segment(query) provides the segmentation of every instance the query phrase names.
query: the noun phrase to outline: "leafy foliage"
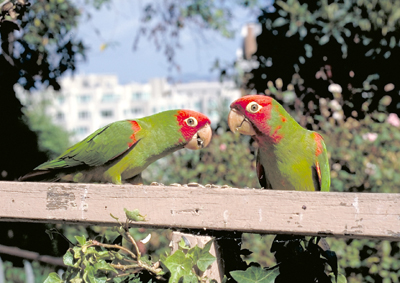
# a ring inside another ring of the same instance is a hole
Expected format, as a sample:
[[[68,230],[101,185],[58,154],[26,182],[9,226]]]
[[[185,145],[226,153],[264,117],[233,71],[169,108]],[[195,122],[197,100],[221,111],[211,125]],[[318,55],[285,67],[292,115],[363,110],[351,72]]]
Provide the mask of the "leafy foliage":
[[[32,131],[36,133],[38,140],[39,150],[46,153],[49,159],[59,156],[64,150],[70,146],[70,133],[52,121],[52,117],[48,114],[48,107],[52,102],[49,98],[41,97],[35,97],[43,94],[36,93],[33,98],[30,94],[26,94],[26,99],[23,110],[24,116],[26,123]]]
[[[234,279],[239,283],[264,283],[275,282],[276,279],[279,274],[277,267],[269,270],[266,270],[260,267],[252,266],[251,266],[245,271],[232,271],[231,274]]]
[[[175,59],[176,51],[180,46],[180,39],[181,33],[184,28],[188,27],[195,32],[193,34],[201,35],[203,30],[214,30],[226,37],[232,37],[234,32],[231,26],[231,22],[233,18],[233,11],[235,7],[253,9],[259,6],[259,1],[255,0],[216,1],[210,0],[181,0],[177,1],[169,0],[157,1],[148,2],[144,5],[143,12],[141,19],[141,26],[135,38],[134,47],[137,50],[140,39],[144,37],[154,43],[158,50],[162,50],[169,63],[174,67],[179,68]]]
[[[141,215],[138,219],[132,219],[140,215],[138,209],[131,211],[124,209],[127,217],[125,224],[119,222],[120,226],[112,229],[120,235],[112,240],[104,236],[102,242],[95,240],[86,240],[86,236],[74,236],[78,244],[73,247],[68,249],[63,258],[64,263],[68,268],[61,278],[55,273],[50,273],[44,283],[73,282],[127,282],[155,282],[164,281],[169,278],[170,282],[177,282],[182,279],[185,282],[205,282],[207,278],[201,278],[194,271],[194,267],[204,272],[216,259],[209,252],[212,242],[207,243],[202,249],[197,246],[190,248],[186,247],[183,240],[179,245],[179,249],[173,255],[162,255],[159,262],[153,262],[150,260],[142,257],[139,247],[129,231],[129,223],[132,221],[145,221]],[[130,243],[130,245],[122,245],[123,239]],[[164,267],[165,271],[160,267],[160,263]],[[128,247],[133,246],[133,251]],[[118,218],[113,217],[118,221]]]
[[[49,0],[43,1],[7,1],[2,1],[2,13],[0,17],[0,83],[1,87],[0,120],[0,127],[3,133],[9,133],[8,138],[0,141],[2,157],[0,161],[0,179],[13,180],[26,173],[38,164],[47,160],[47,156],[39,148],[36,134],[27,125],[23,116],[21,103],[15,96],[14,85],[18,82],[27,89],[35,87],[38,83],[60,89],[56,78],[69,69],[74,71],[77,58],[83,58],[84,48],[80,40],[75,39],[72,31],[76,26],[79,13],[75,6],[68,0],[62,1]]]
[[[187,247],[183,239],[179,244],[179,249],[173,254],[167,257],[162,255],[161,259],[161,263],[171,272],[170,282],[179,282],[181,279],[184,282],[202,282],[206,280],[205,278],[201,278],[193,271],[196,267],[203,272],[215,261],[215,257],[210,254],[209,251],[211,247],[212,241],[210,241],[202,248],[195,246],[192,248]]]
[[[314,114],[321,114],[317,106],[320,98],[332,99],[333,95],[327,88],[334,83],[339,85],[343,88],[342,99],[337,102],[342,107],[344,116],[361,118],[377,109],[379,100],[388,95],[392,100],[387,106],[390,112],[398,111],[400,100],[399,94],[400,86],[396,82],[396,75],[391,70],[396,69],[400,54],[399,17],[400,3],[396,1],[384,0],[371,1],[355,0],[331,1],[313,1],[289,0],[275,2],[272,9],[264,10],[258,20],[262,26],[262,32],[257,38],[258,49],[253,58],[258,63],[258,67],[250,71],[252,77],[247,83],[247,89],[269,94],[269,84],[280,78],[283,88],[293,89],[302,102],[289,107],[300,109],[311,117],[307,122],[307,127],[312,127]]]

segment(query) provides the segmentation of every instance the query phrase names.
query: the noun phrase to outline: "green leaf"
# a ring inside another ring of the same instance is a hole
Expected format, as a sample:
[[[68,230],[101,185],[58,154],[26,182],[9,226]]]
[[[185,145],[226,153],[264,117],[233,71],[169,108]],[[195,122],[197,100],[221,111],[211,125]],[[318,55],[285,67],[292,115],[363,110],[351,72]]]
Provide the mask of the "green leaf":
[[[163,261],[162,262],[168,269],[171,273],[170,283],[171,282],[178,282],[179,278],[184,277],[182,276],[193,274],[192,269],[192,261],[190,258],[186,257],[185,253],[181,250],[177,250],[175,253],[169,256]]]
[[[215,257],[208,252],[204,253],[202,253],[202,254],[198,261],[197,260],[197,264],[198,268],[202,271],[205,271],[216,259]]]
[[[190,275],[186,275],[181,278],[183,279],[178,282],[187,283],[198,283],[199,281],[196,275],[192,274]]]
[[[202,249],[203,251],[208,252],[210,251],[212,243],[213,243],[213,240],[209,240],[211,241],[208,241],[204,247]]]
[[[49,275],[44,282],[45,283],[62,283],[63,281],[58,275],[57,273],[53,272],[49,274]]]
[[[77,246],[75,246],[72,248],[74,253],[74,258],[77,259],[81,258],[81,256],[82,248]]]
[[[79,244],[83,246],[84,245],[86,244],[86,237],[82,236],[75,236],[75,238],[78,242]]]
[[[145,216],[141,215],[138,209],[137,209],[130,211],[128,211],[125,207],[124,209],[125,213],[128,219],[132,221],[146,221]]]
[[[178,245],[179,245],[180,248],[185,250],[189,250],[190,248],[186,243],[182,237],[181,239]]]
[[[63,257],[63,261],[65,265],[69,266],[73,266],[74,257],[73,254],[72,254],[70,249],[69,248]]]
[[[279,269],[280,268],[269,269],[271,270],[266,270],[260,267],[251,266],[245,271],[234,271],[230,272],[230,273],[235,280],[239,283],[270,283],[275,282],[276,277],[280,274]]]
[[[118,274],[117,270],[104,260],[98,260],[98,262],[94,264],[94,268],[98,270],[109,271],[116,272],[114,273]]]
[[[85,282],[96,283],[104,283],[107,281],[107,277],[103,276],[102,277],[98,277],[97,270],[94,266],[87,266],[85,269],[84,275],[83,277],[85,281]]]

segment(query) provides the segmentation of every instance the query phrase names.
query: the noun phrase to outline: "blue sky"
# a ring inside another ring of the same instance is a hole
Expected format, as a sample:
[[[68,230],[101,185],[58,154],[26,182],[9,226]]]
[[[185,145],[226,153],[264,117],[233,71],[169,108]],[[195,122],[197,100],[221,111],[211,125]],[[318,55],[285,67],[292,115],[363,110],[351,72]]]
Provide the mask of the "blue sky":
[[[167,60],[161,51],[157,51],[155,45],[144,38],[140,41],[138,50],[133,51],[133,43],[139,23],[139,10],[143,1],[117,1],[118,5],[111,3],[109,7],[104,6],[101,10],[90,10],[93,19],[81,22],[77,35],[84,40],[89,49],[87,53],[87,61],[79,64],[77,70],[77,74],[87,74],[96,73],[117,75],[121,83],[136,82],[145,82],[154,77],[172,77],[175,81],[207,77],[217,79],[217,72],[210,73],[211,66],[217,57],[221,62],[232,63],[236,57],[236,51],[242,45],[241,28],[246,23],[255,21],[257,17],[239,8],[235,13],[235,19],[232,23],[232,27],[236,30],[235,38],[231,39],[224,38],[214,31],[207,31],[201,36],[186,28],[181,35],[181,49],[177,50],[176,60],[180,67],[180,71],[170,70]],[[113,43],[101,52],[102,43]],[[100,32],[98,35],[95,31],[97,28]]]

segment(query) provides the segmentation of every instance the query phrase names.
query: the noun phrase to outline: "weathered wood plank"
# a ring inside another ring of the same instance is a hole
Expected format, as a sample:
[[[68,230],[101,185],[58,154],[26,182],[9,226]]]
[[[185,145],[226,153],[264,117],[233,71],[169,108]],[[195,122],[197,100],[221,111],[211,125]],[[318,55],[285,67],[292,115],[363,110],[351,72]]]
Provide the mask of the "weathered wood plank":
[[[142,214],[147,215],[148,221],[139,224],[143,226],[221,230],[233,230],[258,233],[284,233],[306,235],[329,235],[337,237],[364,238],[374,238],[400,241],[400,194],[355,193],[276,191],[254,189],[173,187],[167,186],[144,186],[96,184],[44,183],[15,182],[0,182],[0,221],[18,221],[59,222],[112,225],[116,222],[109,214],[125,219],[123,209],[139,209]]]

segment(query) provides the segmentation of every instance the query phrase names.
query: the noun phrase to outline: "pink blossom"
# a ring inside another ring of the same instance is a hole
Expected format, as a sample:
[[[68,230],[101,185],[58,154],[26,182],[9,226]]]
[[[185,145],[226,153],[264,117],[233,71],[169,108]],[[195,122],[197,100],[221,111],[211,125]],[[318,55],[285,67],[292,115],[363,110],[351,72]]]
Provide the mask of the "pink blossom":
[[[400,126],[400,120],[397,114],[393,113],[390,113],[388,117],[387,122],[393,126],[398,127]]]
[[[224,143],[222,144],[221,144],[219,148],[221,151],[225,151],[227,147],[225,143]]]
[[[363,134],[362,137],[365,140],[367,140],[371,142],[375,141],[377,139],[378,135],[377,133],[365,133],[367,134]]]

